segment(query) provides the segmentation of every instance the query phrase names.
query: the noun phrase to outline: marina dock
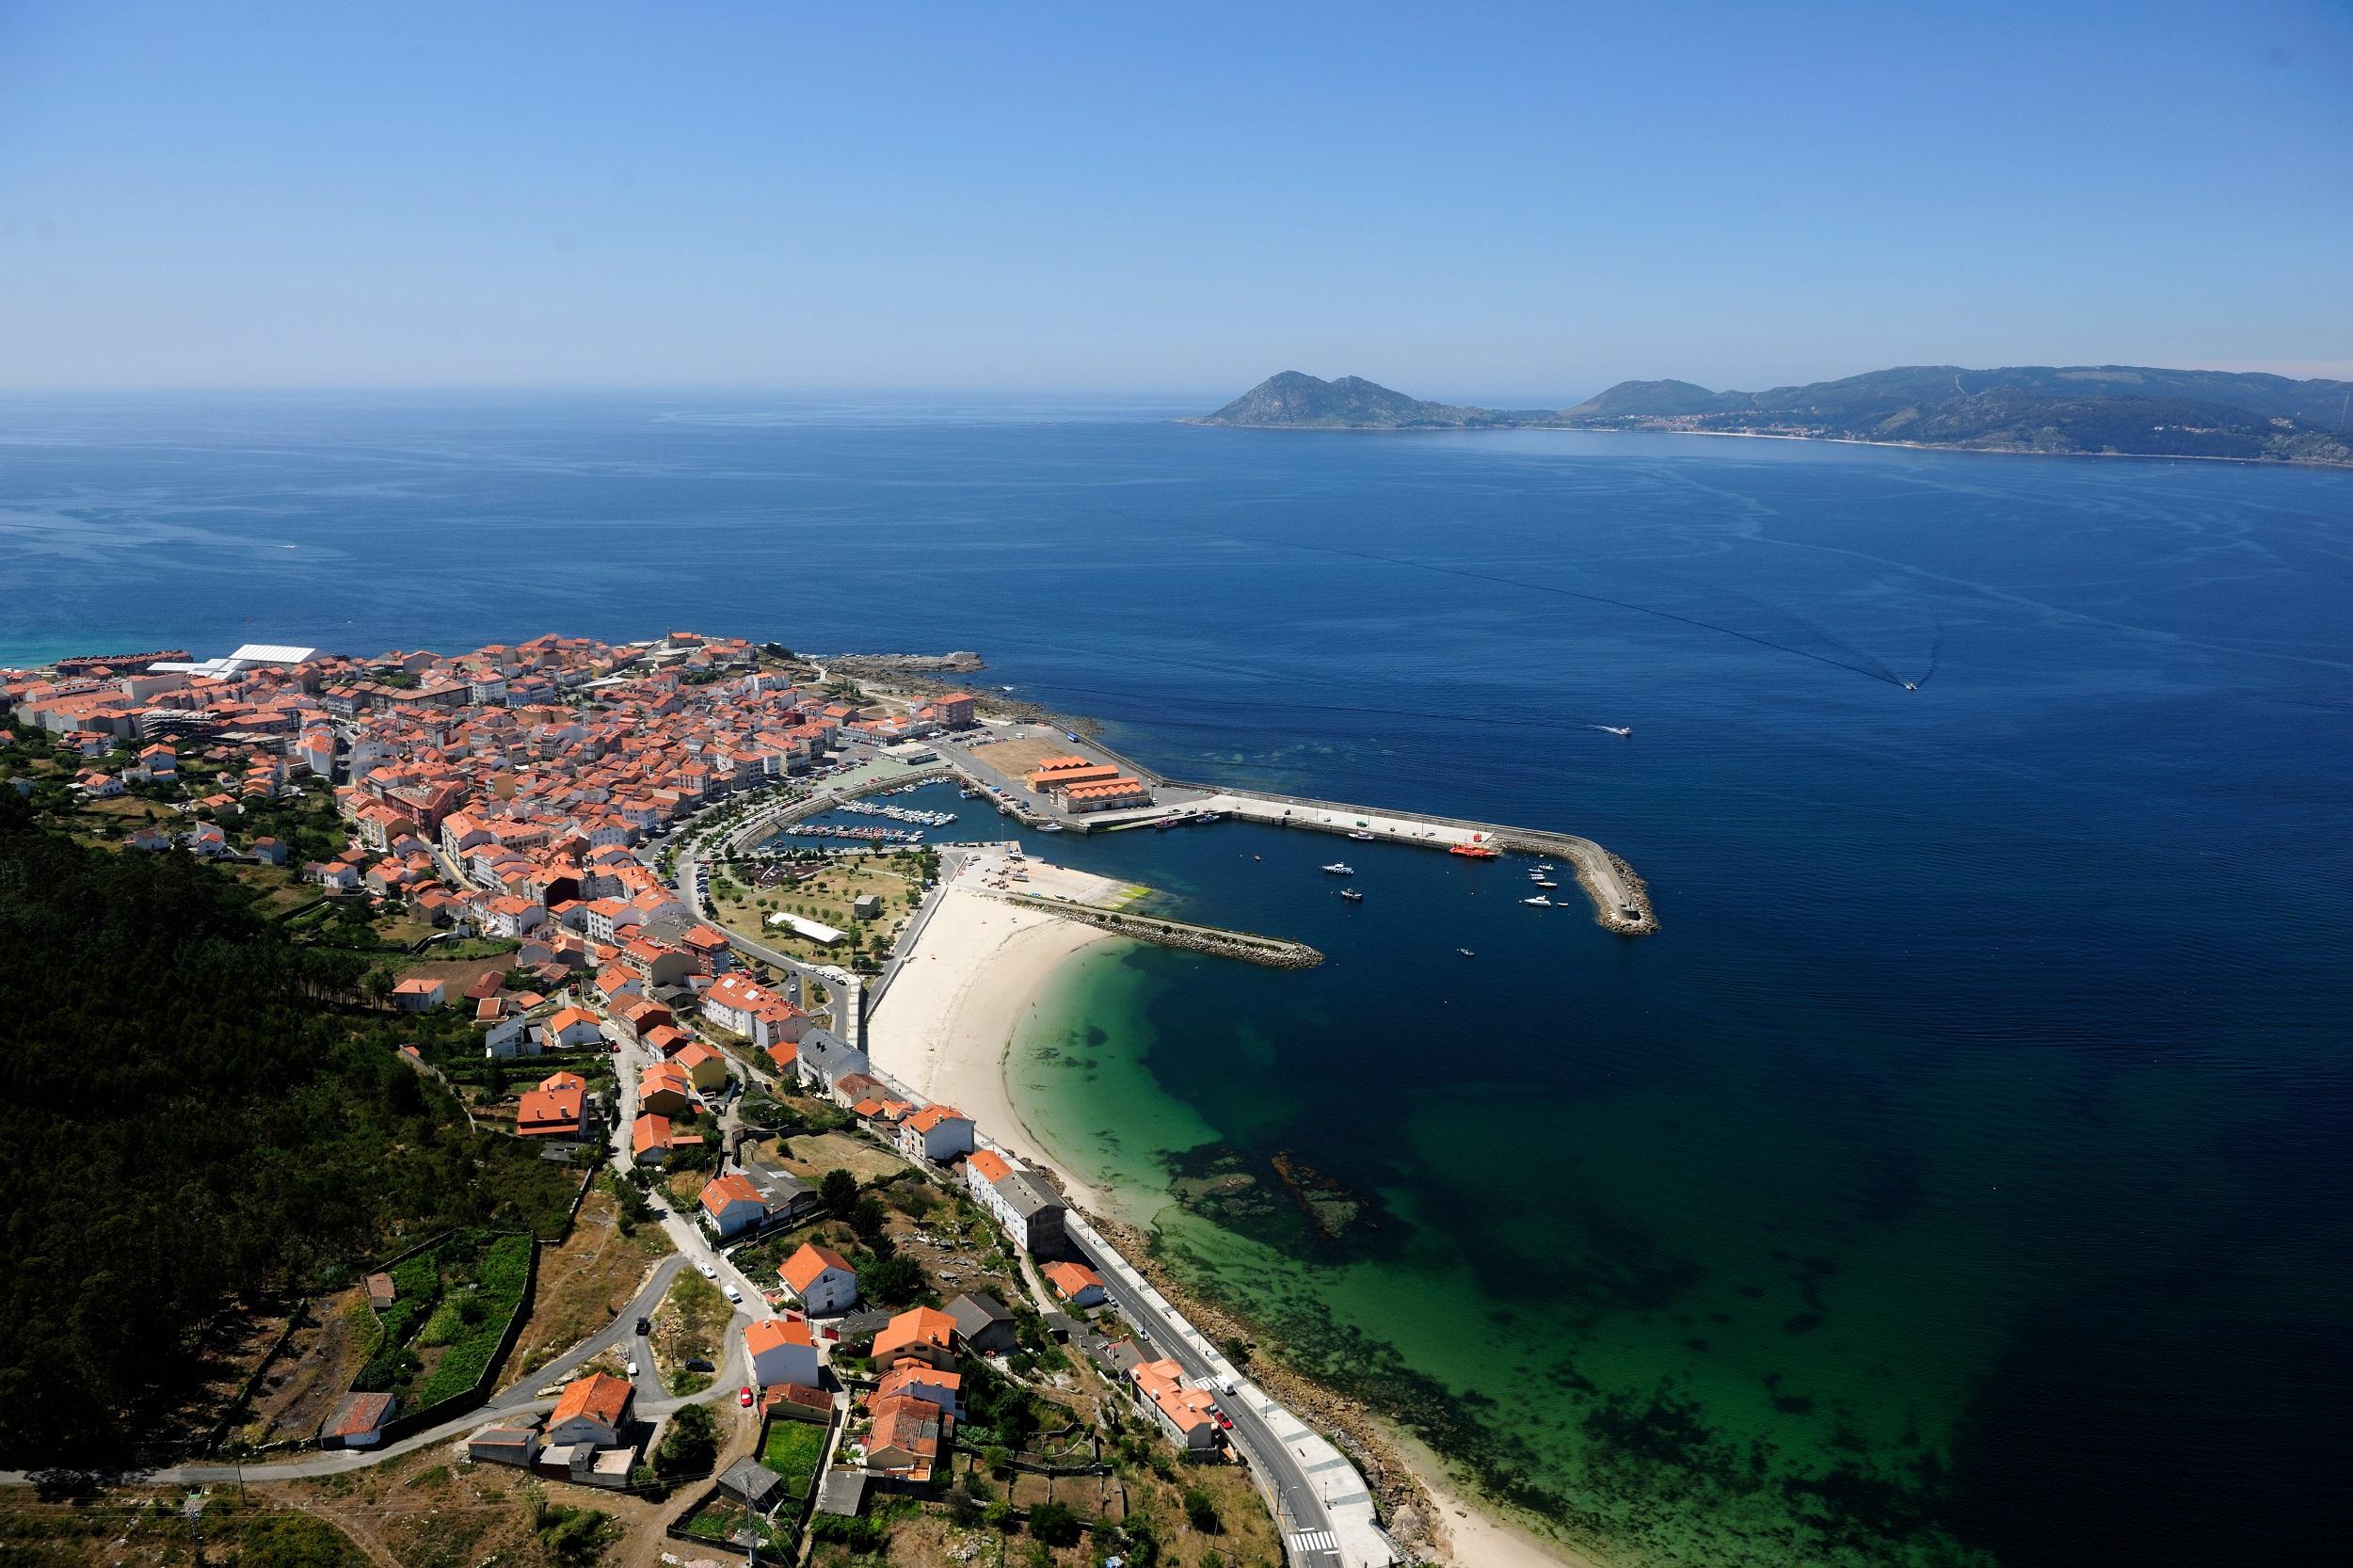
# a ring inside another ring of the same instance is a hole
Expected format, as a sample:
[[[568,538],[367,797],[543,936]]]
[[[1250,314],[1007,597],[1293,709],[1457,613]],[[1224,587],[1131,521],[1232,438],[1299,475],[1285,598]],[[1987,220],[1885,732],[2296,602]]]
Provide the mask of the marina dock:
[[[986,747],[940,747],[939,759],[1027,826],[1052,825],[1065,831],[1094,833],[1197,824],[1212,815],[1379,841],[1404,843],[1478,857],[1523,855],[1572,865],[1601,925],[1621,936],[1648,936],[1659,929],[1646,886],[1627,863],[1591,839],[1566,833],[1363,806],[1169,778],[1096,743],[1051,731],[1062,749],[1121,768],[1151,785],[1153,805],[1117,811],[1067,813],[1026,788],[1022,779],[990,765]]]

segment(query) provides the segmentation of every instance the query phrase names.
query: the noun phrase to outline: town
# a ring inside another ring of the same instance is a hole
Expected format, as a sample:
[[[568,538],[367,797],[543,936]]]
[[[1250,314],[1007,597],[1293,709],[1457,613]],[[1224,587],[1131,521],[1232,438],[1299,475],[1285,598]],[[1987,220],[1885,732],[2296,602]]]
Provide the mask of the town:
[[[296,932],[379,952],[358,982],[367,1006],[408,1022],[399,1055],[485,1128],[581,1175],[573,1208],[661,1240],[620,1310],[568,1345],[532,1343],[547,1239],[462,1235],[376,1262],[350,1289],[372,1330],[328,1376],[287,1370],[308,1342],[291,1327],[198,1452],[159,1472],[196,1484],[267,1474],[336,1475],[428,1448],[634,1504],[682,1560],[707,1549],[842,1562],[891,1541],[891,1560],[950,1560],[952,1540],[1025,1528],[1041,1561],[1091,1541],[1089,1560],[1376,1564],[1401,1557],[1351,1461],[1245,1375],[1246,1347],[1204,1336],[1056,1188],[963,1113],[895,1083],[863,1049],[870,994],[888,984],[942,869],[919,836],[827,853],[822,865],[882,871],[909,890],[894,923],[877,893],[850,890],[840,927],[796,916],[723,921],[713,914],[710,862],[789,830],[798,813],[890,792],[952,755],[968,796],[1030,824],[1203,805],[1048,726],[982,716],[969,691],[873,696],[778,646],[675,632],[638,645],[550,636],[452,657],[415,651],[362,660],[267,644],[200,661],[177,648],[0,672],[0,785],[128,854],[185,854],[217,863]],[[936,828],[949,814],[868,805],[859,814]],[[275,1385],[309,1390],[267,1410]]]

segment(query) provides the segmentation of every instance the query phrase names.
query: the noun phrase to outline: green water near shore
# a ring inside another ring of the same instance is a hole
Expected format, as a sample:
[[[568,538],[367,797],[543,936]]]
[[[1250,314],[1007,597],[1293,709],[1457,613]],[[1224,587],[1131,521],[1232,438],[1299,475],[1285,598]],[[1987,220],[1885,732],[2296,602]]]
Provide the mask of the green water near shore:
[[[2184,1219],[2171,1261],[2188,1267],[2196,1234],[2226,1206],[2233,1183],[2213,1162],[2188,1157],[2202,1110],[2153,1079],[2108,1096],[2115,1143],[2151,1155],[2107,1168],[2107,1192],[2056,1191],[2029,1171],[1990,1181],[1991,1145],[2064,1146],[2070,1085],[2049,1080],[2027,1101],[1996,1061],[1957,1058],[1920,1088],[1937,1113],[1899,1193],[1857,1193],[1855,1137],[1872,1107],[1802,1092],[1753,1048],[1705,1048],[1673,1072],[1579,1097],[1496,1097],[1495,1085],[1430,1079],[1402,1097],[1387,1168],[1410,1176],[1368,1192],[1287,1192],[1266,1154],[1306,1144],[1320,1096],[1355,1101],[1361,1086],[1289,1079],[1280,1040],[1227,1010],[1259,977],[1167,951],[1124,945],[1085,951],[1059,973],[1015,1045],[1009,1078],[1023,1118],[1059,1161],[1115,1198],[1181,1280],[1254,1324],[1296,1368],[1363,1400],[1431,1444],[1493,1501],[1525,1506],[1575,1545],[1614,1563],[1990,1563],[1942,1528],[1924,1503],[1949,1468],[1969,1401],[2032,1309],[2033,1279],[2009,1266],[2024,1236],[2098,1250],[2097,1228],[2069,1219],[2163,1189]],[[1760,1218],[1753,1172],[1773,1169],[1772,1212]],[[2152,1266],[2145,1239],[2118,1268]]]

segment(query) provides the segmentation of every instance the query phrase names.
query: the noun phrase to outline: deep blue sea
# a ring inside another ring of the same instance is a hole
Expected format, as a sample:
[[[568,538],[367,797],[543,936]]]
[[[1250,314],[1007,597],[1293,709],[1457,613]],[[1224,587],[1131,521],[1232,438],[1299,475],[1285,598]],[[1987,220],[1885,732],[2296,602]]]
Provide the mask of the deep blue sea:
[[[595,398],[285,396],[0,400],[0,659],[265,641],[454,649],[554,630],[622,640],[679,627],[774,638],[803,649],[981,650],[992,683],[1109,722],[1113,743],[1169,773],[1588,833],[1648,879],[1664,931],[1626,943],[1573,910],[1524,909],[1521,870],[1354,844],[1364,905],[1341,905],[1313,871],[1336,841],[1233,826],[1057,848],[1158,888],[1169,906],[1316,941],[1331,961],[1300,976],[1114,950],[1069,986],[1023,1062],[1041,1116],[1096,1175],[1165,1188],[1170,1263],[1242,1305],[1301,1361],[1366,1393],[1570,1535],[1628,1563],[2342,1562],[2353,1497],[2353,474],[2184,462],[2012,458],[1753,440],[1545,433],[1372,436],[1191,429],[1156,407],[621,394]],[[1346,1199],[1353,1219],[1321,1236],[1273,1176],[1275,1158]]]

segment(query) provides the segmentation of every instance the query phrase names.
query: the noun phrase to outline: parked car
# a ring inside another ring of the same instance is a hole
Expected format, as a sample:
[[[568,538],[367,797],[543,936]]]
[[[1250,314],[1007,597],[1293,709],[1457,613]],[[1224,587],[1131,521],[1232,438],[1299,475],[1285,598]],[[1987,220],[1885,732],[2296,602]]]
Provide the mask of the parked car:
[[[738,1400],[740,1407],[748,1408],[754,1404],[754,1391],[749,1385],[739,1388]]]
[[[696,1357],[687,1360],[683,1365],[685,1370],[709,1374],[716,1370],[714,1365],[707,1359]]]
[[[640,1336],[648,1336],[650,1326],[648,1318],[640,1315],[635,1321],[634,1333]]]
[[[639,1374],[638,1363],[632,1358],[626,1363],[627,1376],[633,1381]]]
[[[714,1266],[708,1262],[702,1262],[697,1265],[699,1271],[704,1277],[713,1279],[717,1278],[717,1272]]]
[[[740,1304],[744,1299],[740,1290],[733,1283],[729,1283],[725,1286],[725,1293],[730,1302]]]

